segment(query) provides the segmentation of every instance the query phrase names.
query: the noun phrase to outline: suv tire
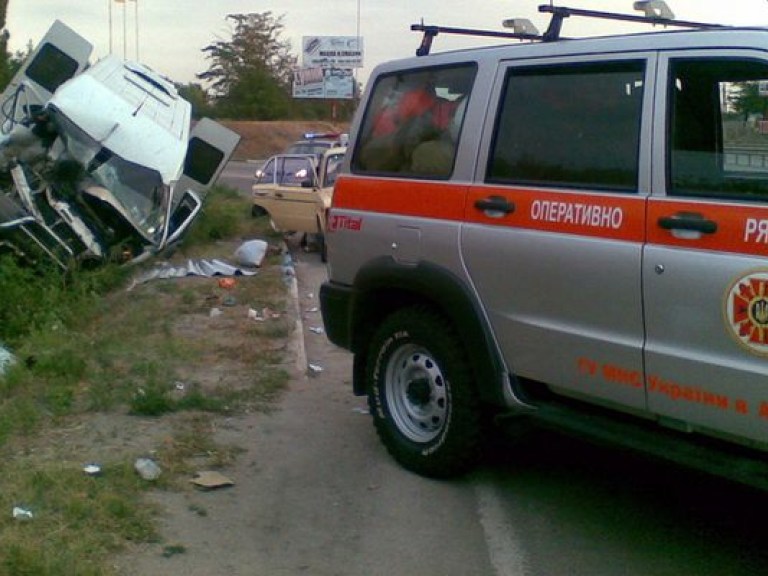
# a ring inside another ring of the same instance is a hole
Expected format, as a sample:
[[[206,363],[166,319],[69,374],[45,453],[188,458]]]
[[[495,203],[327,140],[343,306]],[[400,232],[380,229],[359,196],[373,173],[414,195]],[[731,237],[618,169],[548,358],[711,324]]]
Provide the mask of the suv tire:
[[[423,308],[415,307],[396,311],[383,321],[371,340],[366,373],[369,404],[377,432],[390,454],[407,469],[431,477],[450,477],[464,472],[473,464],[481,438],[480,411],[479,400],[472,385],[471,372],[462,347],[451,325],[438,315]]]

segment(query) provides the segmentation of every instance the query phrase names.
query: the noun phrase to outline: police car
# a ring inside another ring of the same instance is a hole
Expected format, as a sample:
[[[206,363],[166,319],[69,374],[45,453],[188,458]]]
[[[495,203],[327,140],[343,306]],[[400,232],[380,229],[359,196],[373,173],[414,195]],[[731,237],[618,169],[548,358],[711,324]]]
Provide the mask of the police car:
[[[318,133],[314,132],[304,134],[303,138],[289,145],[284,152],[286,154],[316,154],[318,157],[331,148],[345,147],[348,142],[348,135],[343,133],[331,132],[322,132]]]
[[[344,172],[337,181],[326,231],[329,279],[320,291],[324,322],[331,341],[354,352],[353,393],[367,395],[375,427],[388,450],[404,467],[429,476],[448,476],[468,470],[475,459],[488,418],[505,411],[617,441],[766,486],[765,453],[768,448],[768,118],[764,117],[768,78],[768,29],[723,27],[675,20],[655,2],[636,2],[645,15],[613,14],[546,5],[539,8],[553,17],[544,35],[528,31],[501,33],[530,42],[430,54],[432,40],[441,33],[474,31],[419,25],[424,35],[418,56],[377,66],[353,124]],[[573,17],[596,17],[664,24],[664,30],[609,37],[563,40],[559,33],[564,20]]]

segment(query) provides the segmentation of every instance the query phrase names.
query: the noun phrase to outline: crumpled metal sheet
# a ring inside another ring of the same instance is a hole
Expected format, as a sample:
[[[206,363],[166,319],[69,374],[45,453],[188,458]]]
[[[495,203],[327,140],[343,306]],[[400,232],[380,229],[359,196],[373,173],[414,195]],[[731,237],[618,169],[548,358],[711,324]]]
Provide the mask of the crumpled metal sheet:
[[[257,274],[257,270],[241,267],[234,266],[222,260],[216,259],[209,260],[207,259],[193,260],[189,259],[185,265],[173,265],[166,263],[162,263],[135,279],[134,284],[144,283],[152,280],[159,279],[179,278],[189,276],[202,276],[206,277],[219,276],[252,276]]]

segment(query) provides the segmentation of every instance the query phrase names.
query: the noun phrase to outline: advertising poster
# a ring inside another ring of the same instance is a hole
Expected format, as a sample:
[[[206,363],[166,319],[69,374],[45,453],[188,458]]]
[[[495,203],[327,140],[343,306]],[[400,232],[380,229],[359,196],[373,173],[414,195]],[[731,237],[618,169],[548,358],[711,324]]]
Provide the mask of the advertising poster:
[[[353,70],[348,68],[337,68],[306,67],[294,69],[293,98],[353,99],[354,95],[354,81]]]
[[[302,63],[304,67],[341,68],[358,68],[363,66],[363,37],[349,36],[305,36],[302,40]]]

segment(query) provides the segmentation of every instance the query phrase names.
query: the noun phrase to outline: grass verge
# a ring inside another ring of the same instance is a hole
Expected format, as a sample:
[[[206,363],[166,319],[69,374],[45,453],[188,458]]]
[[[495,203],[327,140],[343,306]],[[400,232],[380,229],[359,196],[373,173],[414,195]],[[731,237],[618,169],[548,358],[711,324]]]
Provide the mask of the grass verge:
[[[217,279],[191,277],[132,284],[140,270],[111,266],[62,274],[54,269],[28,270],[9,260],[0,260],[0,293],[5,301],[0,314],[0,340],[12,350],[17,360],[0,379],[0,576],[28,574],[36,576],[110,574],[108,558],[129,543],[154,542],[153,510],[141,496],[148,488],[181,489],[180,477],[202,465],[211,468],[224,467],[238,455],[238,446],[216,446],[211,430],[215,417],[255,410],[270,411],[288,380],[286,348],[292,329],[279,255],[273,248],[256,276],[237,278],[234,286],[222,287]],[[226,188],[215,188],[202,214],[173,258],[177,263],[192,258],[229,258],[244,239],[263,238],[276,247],[279,241],[266,219],[251,219],[249,201]],[[135,458],[149,454],[160,464],[164,474],[155,482],[142,481],[133,468]],[[248,309],[276,311],[275,318],[260,324],[247,317]],[[84,472],[84,464],[97,458],[102,473],[92,477]]]

